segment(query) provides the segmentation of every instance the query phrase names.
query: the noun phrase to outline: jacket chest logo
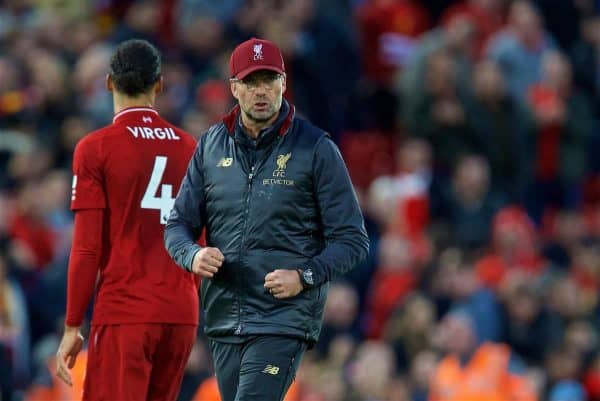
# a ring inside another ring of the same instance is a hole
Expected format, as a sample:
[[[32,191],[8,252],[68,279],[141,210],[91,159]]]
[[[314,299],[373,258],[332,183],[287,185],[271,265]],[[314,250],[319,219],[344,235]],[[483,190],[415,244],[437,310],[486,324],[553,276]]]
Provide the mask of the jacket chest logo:
[[[290,153],[278,155],[277,159],[276,160],[277,167],[273,172],[273,177],[285,177],[286,170],[287,164],[291,157],[291,151]]]
[[[272,178],[263,179],[262,184],[265,185],[274,185],[295,186],[295,180],[286,179],[286,170],[288,161],[291,159],[292,154],[290,153],[278,155],[276,161],[276,167],[273,171]]]

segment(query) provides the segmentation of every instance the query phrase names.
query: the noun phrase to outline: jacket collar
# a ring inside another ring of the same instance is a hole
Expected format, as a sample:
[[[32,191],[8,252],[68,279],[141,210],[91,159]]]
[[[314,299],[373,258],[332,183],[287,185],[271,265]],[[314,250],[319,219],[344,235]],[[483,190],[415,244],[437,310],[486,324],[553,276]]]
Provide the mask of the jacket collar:
[[[272,127],[279,125],[278,134],[281,137],[285,135],[289,129],[295,116],[295,107],[288,103],[284,98],[280,111],[281,114]],[[234,136],[237,123],[240,117],[240,107],[238,103],[223,119],[224,125],[229,135]]]

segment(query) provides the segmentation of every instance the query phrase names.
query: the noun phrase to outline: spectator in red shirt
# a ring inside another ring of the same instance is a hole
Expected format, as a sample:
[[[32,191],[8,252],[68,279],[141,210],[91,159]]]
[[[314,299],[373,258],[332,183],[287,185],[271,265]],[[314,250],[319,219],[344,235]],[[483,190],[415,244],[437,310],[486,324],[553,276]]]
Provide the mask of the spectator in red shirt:
[[[535,228],[532,221],[521,208],[513,206],[504,208],[495,215],[492,225],[492,248],[490,252],[476,263],[475,267],[480,280],[489,288],[497,288],[502,282],[508,272],[512,270],[525,272],[535,276],[541,273],[546,266],[545,260],[539,254]]]
[[[14,245],[18,250],[19,254],[24,256],[20,259],[22,266],[41,270],[54,259],[54,249],[56,238],[55,234],[44,219],[40,194],[41,192],[38,183],[33,181],[26,184],[21,190],[19,196],[19,209],[13,219],[9,227],[9,235],[12,237]]]
[[[582,195],[581,184],[588,167],[587,145],[592,132],[593,118],[589,101],[585,96],[574,88],[572,80],[572,69],[568,59],[562,53],[551,52],[544,55],[542,62],[542,80],[529,88],[527,98],[533,110],[538,129],[536,141],[535,174],[536,184],[533,188],[531,212],[537,222],[548,206],[569,207],[578,206]]]
[[[430,28],[429,16],[426,9],[418,1],[408,0],[369,0],[357,12],[358,22],[362,36],[362,58],[367,75],[377,82],[388,83],[393,77],[397,69],[404,64],[414,48],[416,38]]]
[[[442,23],[444,24],[459,15],[466,15],[473,21],[476,34],[474,38],[475,42],[475,52],[478,57],[482,55],[483,48],[488,39],[495,33],[501,29],[505,22],[506,16],[506,12],[503,0],[465,0],[449,7],[442,16]]]

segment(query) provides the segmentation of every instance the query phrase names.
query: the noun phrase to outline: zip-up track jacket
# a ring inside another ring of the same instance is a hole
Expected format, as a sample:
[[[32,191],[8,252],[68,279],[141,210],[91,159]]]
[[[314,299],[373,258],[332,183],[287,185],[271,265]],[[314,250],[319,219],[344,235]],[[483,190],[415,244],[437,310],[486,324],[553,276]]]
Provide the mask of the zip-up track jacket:
[[[346,168],[338,149],[326,133],[302,118],[295,116],[294,109],[284,101],[278,120],[254,142],[244,132],[239,122],[239,105],[221,122],[211,127],[202,137],[190,163],[165,229],[165,245],[176,264],[190,271],[194,254],[201,248],[195,242],[205,227],[207,246],[219,248],[225,257],[224,264],[213,278],[202,280],[201,299],[206,334],[211,337],[260,334],[287,335],[313,342],[318,339],[329,281],[351,269],[367,255],[369,244],[362,215]],[[263,288],[266,274],[277,269],[299,269],[312,269],[316,286],[288,299],[276,299]]]

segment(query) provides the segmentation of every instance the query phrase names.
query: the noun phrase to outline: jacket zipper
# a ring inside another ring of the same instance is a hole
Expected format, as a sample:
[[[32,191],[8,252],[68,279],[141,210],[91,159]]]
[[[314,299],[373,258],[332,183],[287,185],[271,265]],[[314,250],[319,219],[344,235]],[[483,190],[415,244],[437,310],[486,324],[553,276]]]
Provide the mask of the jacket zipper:
[[[248,216],[250,208],[250,201],[253,179],[255,175],[254,172],[258,170],[270,156],[278,145],[276,144],[267,152],[265,152],[260,160],[256,161],[247,177],[248,183],[245,200],[245,204],[243,228],[239,257],[240,262],[242,261],[242,257],[245,246]],[[238,312],[238,324],[234,335],[240,335],[243,329],[242,316],[242,303],[241,290],[238,294],[238,301],[239,305]]]
[[[240,250],[239,259],[241,262],[244,247],[247,227],[247,223],[249,211],[249,206],[252,187],[252,183],[254,175],[255,166],[251,166],[251,171],[248,175],[248,184],[245,199],[244,221],[243,226],[242,236]],[[242,294],[238,293],[238,301],[239,305],[238,310],[238,324],[234,334],[238,335],[241,334],[242,328],[242,302],[241,295]]]

